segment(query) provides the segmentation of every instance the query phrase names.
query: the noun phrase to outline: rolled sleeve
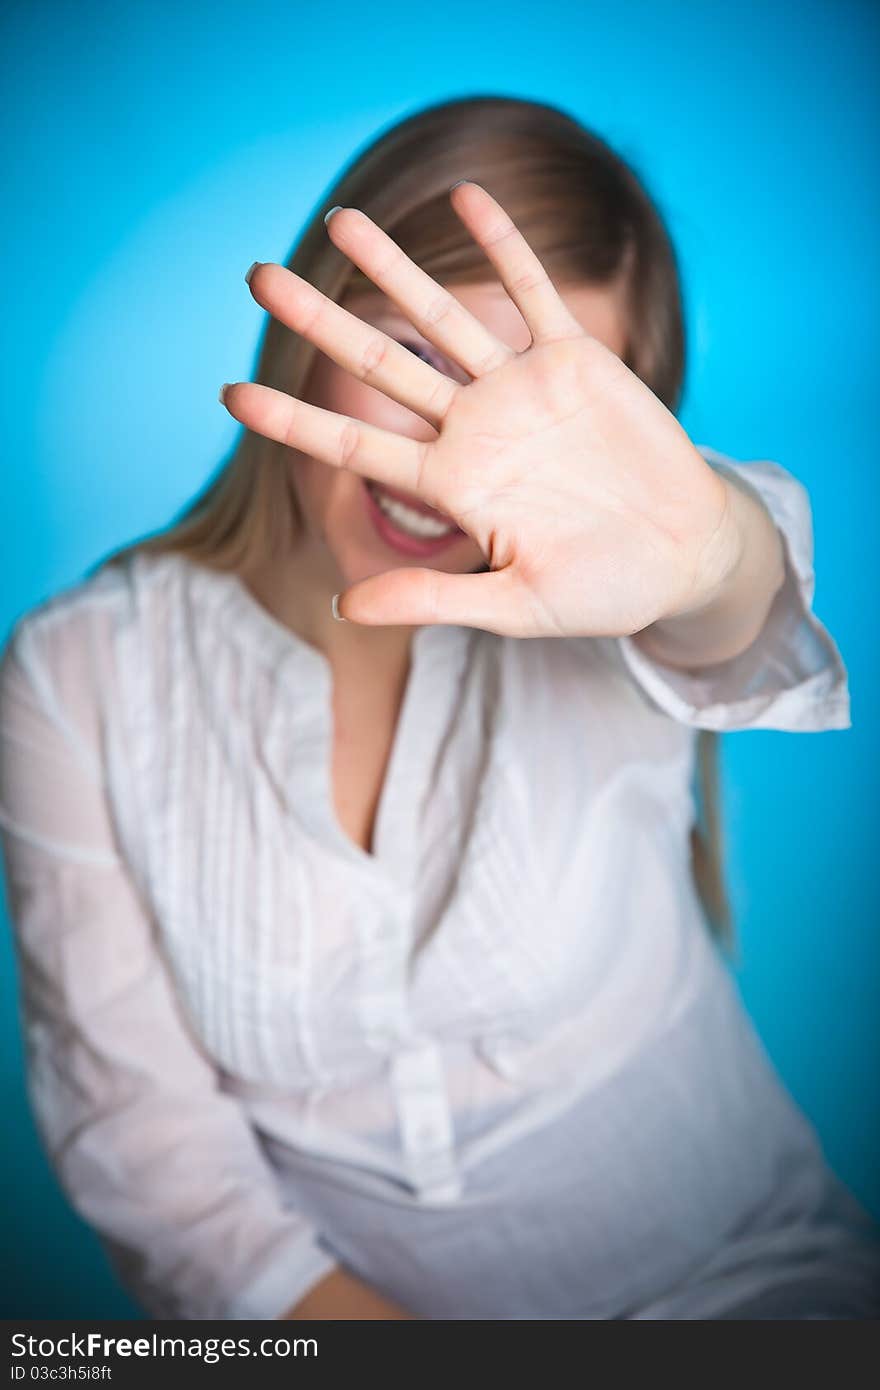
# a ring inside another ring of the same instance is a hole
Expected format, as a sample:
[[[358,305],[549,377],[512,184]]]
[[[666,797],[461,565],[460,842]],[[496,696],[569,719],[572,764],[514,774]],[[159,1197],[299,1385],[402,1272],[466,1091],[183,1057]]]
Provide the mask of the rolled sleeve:
[[[19,978],[27,1089],[36,1127],[56,1176],[75,1212],[93,1228],[121,1282],[150,1316],[175,1319],[267,1319],[281,1317],[338,1262],[307,1218],[285,1205],[276,1177],[238,1100],[221,1089],[217,1071],[187,1026],[150,916],[114,843],[98,757],[70,709],[54,700],[51,668],[26,624],[20,623],[0,662],[0,842]]]
[[[772,461],[738,462],[703,445],[697,448],[712,468],[735,478],[765,504],[781,535],[785,559],[785,580],[775,596],[760,633],[747,649],[730,659],[689,671],[673,668],[646,654],[629,635],[615,639],[623,664],[649,705],[683,723],[714,731],[761,728],[789,731],[820,731],[852,727],[847,670],[833,637],[812,610],[815,586],[811,504],[807,490],[789,471]]]

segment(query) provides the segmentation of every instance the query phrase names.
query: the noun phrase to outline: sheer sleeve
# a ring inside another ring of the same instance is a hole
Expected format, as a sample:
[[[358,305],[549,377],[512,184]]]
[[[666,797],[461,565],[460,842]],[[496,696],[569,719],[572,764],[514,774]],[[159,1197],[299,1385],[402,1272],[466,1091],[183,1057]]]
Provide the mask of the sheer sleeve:
[[[785,558],[785,577],[759,634],[747,649],[731,659],[688,671],[672,668],[649,656],[628,635],[614,639],[625,667],[649,705],[679,721],[700,728],[721,731],[760,727],[793,732],[851,728],[848,676],[841,654],[831,634],[813,612],[814,587],[812,514],[808,492],[800,481],[777,463],[768,461],[737,462],[707,447],[699,446],[700,453],[715,470],[731,475],[761,500],[781,533]]]
[[[88,726],[96,717],[81,694],[82,707],[71,708],[73,684],[67,674],[60,693],[53,674],[60,654],[53,630],[52,657],[28,616],[18,622],[0,661],[0,835],[19,981],[28,1095],[40,1138],[64,1193],[79,1216],[94,1229],[122,1283],[152,1317],[182,1319],[274,1318],[282,1315],[337,1263],[307,1219],[283,1204],[279,1188],[239,1101],[220,1090],[216,1071],[186,1029],[150,918],[114,842],[98,754]]]

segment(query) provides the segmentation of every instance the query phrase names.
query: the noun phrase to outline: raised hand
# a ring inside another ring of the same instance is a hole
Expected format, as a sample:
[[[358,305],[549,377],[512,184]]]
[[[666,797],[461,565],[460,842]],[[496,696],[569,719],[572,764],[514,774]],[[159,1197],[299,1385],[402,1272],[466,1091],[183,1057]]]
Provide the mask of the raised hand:
[[[321,408],[255,382],[226,385],[221,396],[228,410],[247,427],[317,459],[414,494],[453,519],[479,546],[491,568],[486,573],[452,574],[410,566],[393,569],[351,585],[339,602],[343,617],[368,624],[463,624],[515,636],[632,634],[659,620],[698,609],[710,601],[738,562],[742,541],[724,480],[707,465],[673,415],[619,357],[582,328],[518,229],[493,197],[479,185],[464,181],[451,191],[452,207],[481,247],[528,327],[533,342],[516,353],[407,257],[386,233],[355,207],[335,210],[326,225],[333,241],[470,380],[454,381],[284,267],[264,262],[250,279],[251,292],[272,314],[358,378],[420,415],[437,433],[426,443]]]

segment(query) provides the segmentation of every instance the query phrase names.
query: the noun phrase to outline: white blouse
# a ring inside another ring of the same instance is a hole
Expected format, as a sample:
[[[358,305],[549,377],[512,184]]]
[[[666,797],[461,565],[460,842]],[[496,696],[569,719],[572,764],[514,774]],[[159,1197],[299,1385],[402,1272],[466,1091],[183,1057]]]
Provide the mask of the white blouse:
[[[774,462],[739,463],[706,448],[701,453],[762,497],[785,538],[786,578],[758,639],[740,656],[692,674],[661,667],[627,638],[515,639],[463,626],[425,626],[414,633],[410,672],[368,854],[341,830],[331,792],[331,671],[325,656],[277,621],[238,579],[172,556],[135,555],[56,594],[17,620],[0,664],[0,829],[19,968],[29,1094],[40,1136],[70,1203],[98,1234],[120,1279],[154,1318],[276,1318],[341,1261],[421,1317],[721,1317],[757,1298],[806,1316],[872,1315],[879,1270],[872,1223],[826,1167],[817,1139],[778,1081],[707,930],[689,871],[696,729],[845,729],[850,723],[847,676],[835,642],[813,613],[811,506],[802,484]],[[796,1269],[812,1269],[805,1312]]]

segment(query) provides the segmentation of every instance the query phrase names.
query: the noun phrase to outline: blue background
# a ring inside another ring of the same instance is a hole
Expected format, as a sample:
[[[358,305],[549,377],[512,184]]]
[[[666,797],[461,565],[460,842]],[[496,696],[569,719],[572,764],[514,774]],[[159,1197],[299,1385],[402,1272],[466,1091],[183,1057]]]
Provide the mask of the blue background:
[[[220,382],[250,377],[263,318],[242,278],[253,259],[285,261],[304,219],[345,160],[380,129],[432,100],[493,92],[559,103],[609,140],[649,183],[681,256],[691,354],[680,420],[693,439],[741,459],[774,458],[804,481],[813,502],[817,577],[815,609],[835,637],[851,674],[853,729],[823,733],[735,732],[722,741],[729,882],[742,944],[741,986],[751,1015],[785,1083],[818,1129],[831,1164],[872,1211],[880,1216],[880,976],[875,828],[877,725],[871,722],[878,677],[873,601],[877,593],[878,458],[873,435],[878,357],[878,68],[880,13],[874,3],[672,3],[668,0],[484,5],[446,0],[441,10],[386,4],[212,3],[6,4],[0,26],[4,90],[4,369],[0,637],[22,611],[72,581],[109,548],[165,524],[224,458],[238,428],[216,399]],[[5,1261],[15,1275],[1,1310],[6,1317],[137,1316],[108,1270],[94,1235],[66,1207],[36,1140],[23,1087],[14,957],[8,926],[2,934],[3,1106],[10,1157]]]

